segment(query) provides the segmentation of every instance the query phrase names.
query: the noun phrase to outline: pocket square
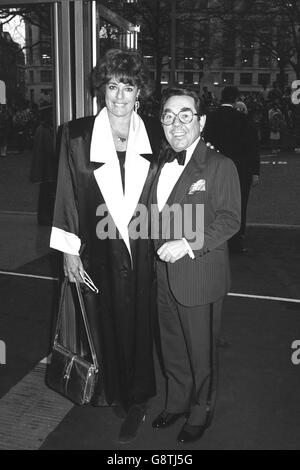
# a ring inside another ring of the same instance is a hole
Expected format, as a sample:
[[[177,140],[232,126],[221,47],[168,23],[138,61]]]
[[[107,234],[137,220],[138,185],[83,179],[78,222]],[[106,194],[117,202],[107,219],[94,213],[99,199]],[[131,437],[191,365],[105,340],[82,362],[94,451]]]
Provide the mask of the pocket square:
[[[205,191],[205,179],[200,179],[192,184],[189,189],[188,194],[194,194],[196,192],[201,191]]]

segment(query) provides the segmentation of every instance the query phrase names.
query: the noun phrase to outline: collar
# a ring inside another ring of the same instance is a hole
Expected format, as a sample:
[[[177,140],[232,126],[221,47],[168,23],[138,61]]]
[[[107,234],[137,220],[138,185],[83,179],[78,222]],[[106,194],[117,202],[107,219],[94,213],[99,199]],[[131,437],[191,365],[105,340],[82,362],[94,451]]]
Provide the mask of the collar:
[[[234,108],[234,106],[232,104],[228,103],[225,103],[221,104],[221,107],[229,107]]]
[[[95,118],[91,142],[90,161],[102,163],[115,163],[119,164],[115,148],[110,124],[106,107],[105,106]],[[147,132],[144,123],[137,113],[133,111],[131,118],[127,148],[127,159],[138,154],[152,154],[152,151]]]
[[[194,151],[198,144],[200,140],[200,135],[193,143],[191,146],[186,149],[186,155],[185,166],[187,165],[192,156]]]

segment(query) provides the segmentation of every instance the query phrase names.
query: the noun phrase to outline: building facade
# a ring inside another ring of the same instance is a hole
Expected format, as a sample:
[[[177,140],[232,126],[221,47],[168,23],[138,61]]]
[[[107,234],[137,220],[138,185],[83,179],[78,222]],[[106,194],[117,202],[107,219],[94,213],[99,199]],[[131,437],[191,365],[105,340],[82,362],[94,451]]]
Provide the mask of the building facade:
[[[24,96],[25,88],[25,80],[24,67],[25,61],[24,54],[19,44],[13,40],[9,32],[3,30],[2,22],[0,25],[0,79],[5,85],[5,92],[6,94],[5,101],[10,104],[12,101],[17,100]]]
[[[51,23],[43,22],[43,27],[39,26],[40,19],[32,17],[32,22],[25,21],[25,65],[24,69],[25,73],[25,94],[26,98],[29,102],[41,107],[53,104],[53,67],[54,63],[53,58],[53,44],[51,30]],[[44,4],[45,16],[51,17],[50,5],[46,6]]]
[[[296,78],[296,73],[288,62],[283,65],[286,55],[281,43],[287,40],[284,35],[289,31],[290,25],[275,12],[271,12],[274,16],[268,21],[268,14],[271,10],[268,2],[261,2],[259,13],[244,8],[250,3],[239,0],[226,1],[216,0],[167,0],[158,2],[160,10],[160,16],[164,16],[165,22],[161,23],[168,32],[167,40],[163,40],[163,30],[158,33],[157,42],[162,53],[161,66],[157,66],[158,48],[154,37],[147,37],[148,26],[143,21],[143,15],[140,15],[141,29],[139,45],[149,65],[155,79],[159,78],[162,86],[174,84],[191,86],[200,92],[206,86],[216,97],[220,97],[221,89],[228,84],[238,86],[242,94],[257,93],[264,87],[271,87],[274,81],[280,82],[282,86],[290,86]],[[270,9],[265,12],[263,8],[264,3]],[[263,28],[257,35],[256,27]],[[143,0],[137,4],[142,8]],[[290,52],[285,43],[286,51]],[[153,16],[153,26],[156,20]]]
[[[280,55],[280,44],[283,26],[282,21],[276,21],[271,17],[269,25],[266,11],[264,16],[262,11],[259,15],[255,14],[230,16],[224,19],[219,19],[212,16],[209,20],[209,46],[212,51],[211,60],[205,63],[203,79],[203,86],[210,87],[218,97],[222,88],[227,85],[234,85],[238,87],[242,94],[256,93],[265,88],[271,87],[274,82],[280,83],[282,87],[290,86],[296,78],[296,73],[288,62],[282,67]],[[211,7],[220,4],[219,0],[209,0],[206,4]],[[231,3],[242,4],[241,0]]]

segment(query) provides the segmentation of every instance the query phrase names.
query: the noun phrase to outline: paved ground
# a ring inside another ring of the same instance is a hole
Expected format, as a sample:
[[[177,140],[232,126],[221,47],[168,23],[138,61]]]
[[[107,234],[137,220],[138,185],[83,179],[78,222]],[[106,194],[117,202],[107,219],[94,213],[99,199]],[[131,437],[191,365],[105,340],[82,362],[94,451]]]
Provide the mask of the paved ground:
[[[299,229],[284,226],[299,226],[300,155],[291,153],[275,157],[262,156],[262,184],[251,193],[248,221],[255,225],[249,227],[247,233],[248,255],[232,258],[233,281],[230,296],[226,299],[223,325],[224,347],[220,348],[220,375],[219,398],[213,424],[201,441],[184,450],[209,449],[300,449],[300,405],[299,401],[300,365],[291,363],[293,341],[300,340],[299,280],[300,275]],[[66,400],[51,392],[44,384],[45,365],[39,363],[48,353],[58,291],[57,287],[58,257],[48,249],[49,227],[37,227],[35,212],[37,197],[37,187],[29,182],[30,156],[29,152],[22,154],[13,154],[0,161],[0,321],[0,413],[2,417],[0,427],[0,449],[104,449],[112,453],[121,450],[116,440],[121,421],[110,408],[74,407]],[[153,453],[156,449],[182,451],[175,443],[175,436],[180,427],[180,422],[168,430],[154,433],[150,422],[163,405],[164,383],[157,363],[158,395],[151,401],[147,419],[137,439],[124,449],[137,452],[146,449]],[[277,228],[259,225],[276,224]],[[21,273],[29,277],[17,276]]]
[[[300,174],[300,153],[281,153],[275,157],[266,151],[261,157],[261,172],[260,185],[255,188],[251,191],[249,203],[247,220],[249,223],[278,224],[295,224],[300,225],[300,212],[299,208],[300,194],[299,176]]]
[[[0,211],[10,211],[35,212],[37,208],[38,185],[30,182],[30,172],[32,156],[31,151],[27,150],[22,153],[14,152],[9,152],[7,158],[0,158]]]

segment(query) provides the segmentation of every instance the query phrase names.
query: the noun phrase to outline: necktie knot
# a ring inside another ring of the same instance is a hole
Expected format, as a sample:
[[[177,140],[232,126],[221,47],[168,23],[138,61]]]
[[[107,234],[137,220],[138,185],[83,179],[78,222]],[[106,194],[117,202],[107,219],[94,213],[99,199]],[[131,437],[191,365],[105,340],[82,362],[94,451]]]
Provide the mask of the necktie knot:
[[[179,152],[174,151],[171,147],[167,151],[166,158],[166,162],[168,163],[172,162],[176,159],[179,165],[183,165],[185,164],[186,154],[186,150],[183,150]]]

